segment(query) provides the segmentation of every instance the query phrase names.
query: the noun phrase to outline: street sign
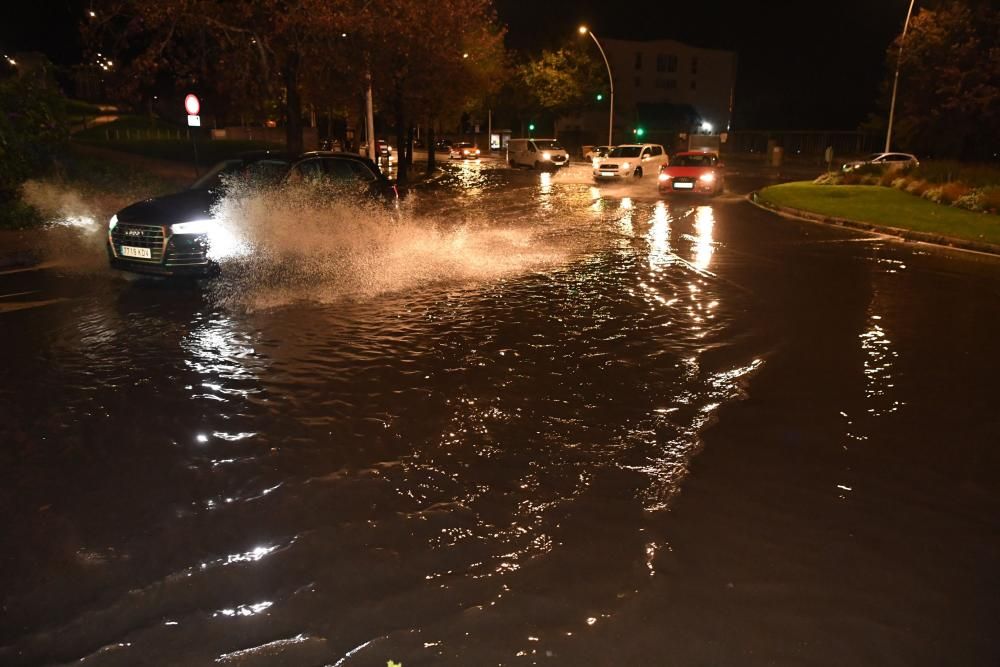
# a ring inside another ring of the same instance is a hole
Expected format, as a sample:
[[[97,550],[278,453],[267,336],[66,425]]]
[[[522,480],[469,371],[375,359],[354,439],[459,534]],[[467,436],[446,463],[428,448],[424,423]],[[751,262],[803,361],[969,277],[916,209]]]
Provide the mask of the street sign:
[[[198,97],[193,94],[188,94],[184,100],[184,106],[189,116],[198,116],[200,109],[200,103]]]
[[[200,116],[194,115],[189,114],[187,118],[188,118],[188,127],[200,127],[201,123],[200,122]]]

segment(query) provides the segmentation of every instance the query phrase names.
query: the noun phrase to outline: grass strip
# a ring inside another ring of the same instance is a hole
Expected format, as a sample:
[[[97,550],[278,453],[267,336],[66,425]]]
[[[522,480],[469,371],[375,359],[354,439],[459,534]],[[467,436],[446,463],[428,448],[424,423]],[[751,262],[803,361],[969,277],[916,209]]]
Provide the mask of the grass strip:
[[[954,238],[996,244],[1000,244],[1000,220],[997,216],[969,211],[939,204],[892,188],[864,185],[817,185],[810,182],[792,182],[768,187],[758,192],[758,198],[765,203],[831,217],[840,218],[882,226],[899,228]]]

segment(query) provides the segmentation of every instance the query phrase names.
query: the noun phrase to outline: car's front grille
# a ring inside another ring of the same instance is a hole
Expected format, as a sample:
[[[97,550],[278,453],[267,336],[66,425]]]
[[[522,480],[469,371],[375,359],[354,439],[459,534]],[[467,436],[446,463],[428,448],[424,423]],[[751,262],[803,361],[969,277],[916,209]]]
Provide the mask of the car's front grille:
[[[186,266],[198,266],[206,264],[208,260],[205,249],[201,249],[189,250],[181,252],[172,248],[168,250],[165,266],[177,267]]]
[[[600,170],[616,170],[618,169],[618,165],[616,164],[601,164],[599,167]]]
[[[157,225],[149,225],[125,223],[118,223],[110,234],[115,254],[119,258],[148,263],[160,263],[163,257],[164,245],[164,227]],[[150,249],[150,258],[140,258],[125,255],[122,248],[124,246]]]

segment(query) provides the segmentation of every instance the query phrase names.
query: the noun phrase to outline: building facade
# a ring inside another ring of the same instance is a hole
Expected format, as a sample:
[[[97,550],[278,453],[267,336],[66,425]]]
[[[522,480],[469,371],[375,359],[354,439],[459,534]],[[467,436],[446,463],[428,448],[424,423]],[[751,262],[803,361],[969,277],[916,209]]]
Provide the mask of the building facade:
[[[601,43],[605,51],[614,77],[615,93],[614,143],[634,140],[633,131],[640,126],[652,137],[665,133],[696,131],[705,123],[711,124],[712,132],[727,132],[731,127],[737,66],[736,52],[695,47],[673,40],[637,41],[602,39]],[[560,120],[559,131],[573,133],[603,143],[607,140],[608,113],[606,105],[603,110],[598,109]]]

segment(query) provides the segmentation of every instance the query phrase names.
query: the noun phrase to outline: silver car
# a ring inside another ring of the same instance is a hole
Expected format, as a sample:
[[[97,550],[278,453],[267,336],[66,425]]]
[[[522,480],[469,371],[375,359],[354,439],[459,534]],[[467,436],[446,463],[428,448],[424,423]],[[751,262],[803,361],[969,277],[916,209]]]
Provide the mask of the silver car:
[[[919,162],[916,156],[907,153],[887,152],[874,153],[858,160],[849,162],[842,165],[842,171],[847,172],[853,171],[865,165],[875,165],[890,171],[895,171],[911,167],[919,166]]]

